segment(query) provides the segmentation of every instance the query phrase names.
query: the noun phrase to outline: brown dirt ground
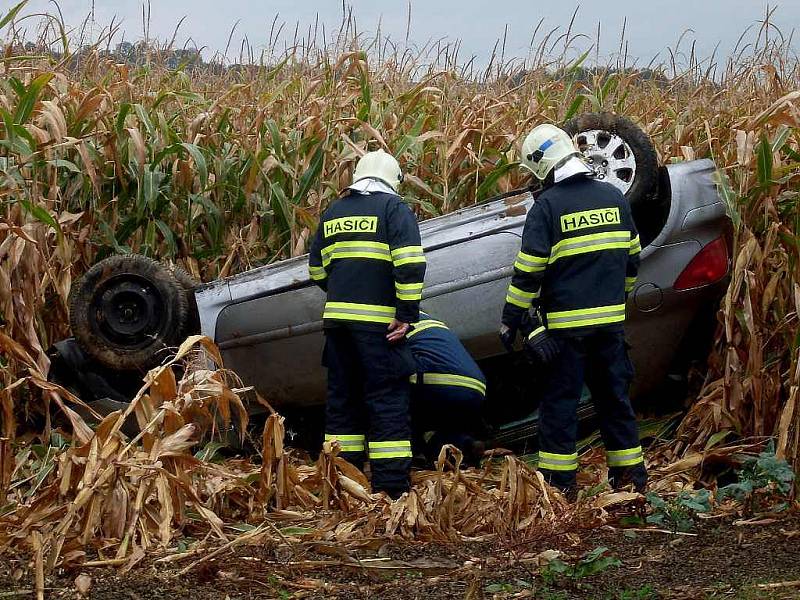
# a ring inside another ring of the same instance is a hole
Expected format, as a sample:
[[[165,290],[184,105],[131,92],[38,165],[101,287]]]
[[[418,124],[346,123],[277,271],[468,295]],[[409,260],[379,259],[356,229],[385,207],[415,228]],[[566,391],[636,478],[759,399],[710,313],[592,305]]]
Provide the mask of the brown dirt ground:
[[[800,598],[800,514],[770,524],[735,526],[730,518],[700,521],[694,536],[606,528],[584,532],[582,536],[544,538],[522,543],[392,544],[361,554],[361,559],[378,556],[404,562],[405,567],[394,570],[347,566],[323,547],[309,548],[298,556],[266,547],[240,549],[235,556],[220,556],[181,576],[178,571],[189,562],[174,565],[144,564],[123,576],[111,568],[85,569],[61,573],[47,579],[47,598],[69,599],[80,598],[73,582],[81,571],[93,578],[88,599],[160,600],[188,598],[192,600],[270,598],[422,599],[439,598],[534,598],[544,600],[640,600],[661,599],[744,600]],[[548,582],[518,559],[555,547],[574,557],[603,545],[623,564],[580,580],[562,576]],[[0,560],[0,598],[34,598],[29,564],[6,558]],[[770,588],[757,588],[757,584],[796,584]]]

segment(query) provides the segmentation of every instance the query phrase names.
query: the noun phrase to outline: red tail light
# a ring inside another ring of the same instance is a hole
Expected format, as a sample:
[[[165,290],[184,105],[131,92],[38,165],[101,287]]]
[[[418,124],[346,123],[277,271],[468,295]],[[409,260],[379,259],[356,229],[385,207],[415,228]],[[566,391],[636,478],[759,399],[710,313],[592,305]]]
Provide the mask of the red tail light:
[[[725,239],[720,237],[705,246],[690,262],[674,283],[674,290],[686,290],[701,287],[715,283],[722,279],[728,272],[729,264],[729,254]]]

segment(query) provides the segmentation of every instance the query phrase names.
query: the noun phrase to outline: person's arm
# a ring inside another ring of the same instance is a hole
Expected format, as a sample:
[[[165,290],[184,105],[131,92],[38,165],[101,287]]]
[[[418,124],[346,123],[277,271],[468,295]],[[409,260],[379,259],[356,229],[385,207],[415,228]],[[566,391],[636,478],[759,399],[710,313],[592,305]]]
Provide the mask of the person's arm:
[[[321,251],[324,244],[323,231],[324,228],[322,219],[321,219],[311,245],[309,256],[309,263],[308,268],[311,279],[322,289],[327,291],[328,274],[327,269],[323,264],[322,260]]]
[[[416,323],[419,319],[419,306],[422,296],[423,283],[426,270],[426,261],[422,247],[418,223],[414,214],[404,202],[399,200],[387,208],[387,235],[391,253],[396,296],[396,310],[395,321],[400,324]],[[397,330],[397,325],[393,324],[389,330]],[[404,334],[389,339],[393,340],[403,337]]]
[[[625,284],[625,298],[633,291],[637,279],[640,262],[641,244],[639,234],[628,208],[628,221],[630,224],[630,232],[631,240],[627,265]]]
[[[539,199],[529,211],[523,232],[521,249],[514,264],[514,273],[507,294],[502,316],[502,323],[515,334],[524,316],[532,308],[537,311],[542,283],[552,248],[551,219],[548,204]],[[538,317],[534,317],[533,330],[537,329],[541,324]]]

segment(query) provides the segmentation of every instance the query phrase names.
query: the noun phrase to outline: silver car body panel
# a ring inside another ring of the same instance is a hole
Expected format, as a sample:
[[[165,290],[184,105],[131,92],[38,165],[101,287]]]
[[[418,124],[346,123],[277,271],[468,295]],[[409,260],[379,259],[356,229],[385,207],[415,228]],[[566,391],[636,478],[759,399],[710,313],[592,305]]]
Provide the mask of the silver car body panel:
[[[321,315],[326,295],[310,281],[307,271],[307,256],[300,256],[201,286],[196,293],[202,332],[216,341],[228,366],[276,406],[311,406],[323,403],[325,394],[325,373],[320,364],[323,341]],[[632,358],[638,374],[634,384],[634,396],[649,391],[665,377],[671,359],[696,313],[709,299],[709,289],[675,291],[672,284],[701,248],[722,235],[727,212],[714,183],[715,166],[711,161],[701,160],[667,166],[672,192],[669,213],[661,233],[643,251],[638,283],[629,301],[626,330],[633,347]],[[519,249],[525,217],[534,200],[528,193],[461,210],[419,224],[428,262],[422,308],[445,322],[456,332],[476,359],[483,359],[503,353],[496,334],[515,255]]]

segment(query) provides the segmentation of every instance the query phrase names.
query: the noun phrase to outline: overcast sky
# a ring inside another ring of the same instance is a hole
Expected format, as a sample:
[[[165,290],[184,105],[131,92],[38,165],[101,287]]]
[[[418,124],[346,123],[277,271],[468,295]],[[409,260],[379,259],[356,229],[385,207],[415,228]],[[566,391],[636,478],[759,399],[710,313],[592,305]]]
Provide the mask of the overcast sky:
[[[419,45],[433,38],[462,39],[462,58],[475,55],[482,64],[508,25],[506,56],[526,57],[535,25],[544,18],[545,29],[567,26],[575,9],[579,7],[574,29],[595,39],[599,22],[601,27],[600,57],[607,60],[617,54],[623,22],[627,17],[628,54],[646,65],[655,55],[667,59],[666,47],[673,47],[684,32],[691,30],[686,39],[696,41],[700,55],[708,56],[719,42],[721,56],[727,56],[744,30],[764,16],[767,3],[761,0],[588,0],[579,3],[573,0],[417,0],[411,2],[410,43]],[[342,0],[151,0],[150,36],[161,39],[170,39],[177,24],[185,16],[176,40],[182,45],[189,37],[199,46],[218,52],[225,49],[231,30],[238,21],[229,54],[235,60],[242,39],[245,35],[257,52],[266,47],[272,22],[276,15],[292,32],[299,21],[302,32],[319,17],[329,33],[337,30],[342,18]],[[109,23],[114,15],[122,20],[126,40],[134,41],[142,37],[142,0],[58,0],[68,25],[77,25],[94,9],[95,30]],[[405,41],[409,6],[408,0],[348,0],[361,32],[372,32],[380,22],[383,32],[397,41]],[[772,0],[771,6],[778,6],[773,22],[787,35],[800,26],[800,0]],[[24,11],[53,10],[54,4],[50,0],[31,0]],[[3,10],[15,4],[18,0],[0,0]],[[592,43],[583,40],[580,45],[587,47]]]

